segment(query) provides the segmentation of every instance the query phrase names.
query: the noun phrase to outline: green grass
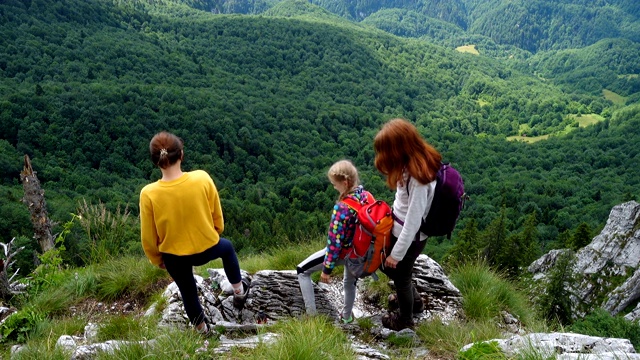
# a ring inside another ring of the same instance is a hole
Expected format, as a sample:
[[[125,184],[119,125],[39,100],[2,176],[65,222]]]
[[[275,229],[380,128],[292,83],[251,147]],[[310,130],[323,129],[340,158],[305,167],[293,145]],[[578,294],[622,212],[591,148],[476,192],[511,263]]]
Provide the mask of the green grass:
[[[61,349],[55,347],[55,342],[51,347],[46,344],[41,342],[26,345],[23,349],[16,354],[10,357],[13,360],[66,360],[70,359],[72,354]]]
[[[147,294],[148,290],[159,281],[169,277],[166,271],[153,266],[146,260],[134,257],[124,257],[100,264],[96,264],[83,268],[61,270],[56,282],[36,293],[31,294],[27,301],[26,305],[30,305],[46,314],[55,315],[65,311],[71,306],[89,297],[93,297],[99,300],[112,300],[124,296],[138,296],[145,297],[152,294]]]
[[[97,298],[101,300],[113,300],[124,295],[137,296],[146,294],[149,288],[160,280],[169,276],[167,272],[152,265],[147,261],[133,257],[125,257],[97,265],[98,278],[96,292]]]
[[[364,283],[363,290],[363,295],[370,299],[374,303],[378,304],[381,308],[385,308],[387,305],[387,300],[389,295],[393,292],[389,284],[389,278],[384,274],[380,270],[376,273],[379,278],[378,281],[374,281],[373,278],[369,277],[363,280],[360,280]]]
[[[640,326],[638,323],[626,320],[623,316],[613,316],[603,309],[599,308],[592,313],[570,325],[567,330],[574,332],[587,335],[603,337],[620,338],[628,339],[636,349],[640,346]]]
[[[528,143],[534,143],[539,141],[548,139],[551,136],[559,136],[568,134],[570,132],[575,130],[576,125],[568,125],[563,130],[554,133],[537,136],[526,136],[522,135],[514,136],[510,136],[506,138],[509,141],[520,141]],[[573,120],[573,124],[577,121],[579,127],[583,128],[605,120],[603,116],[596,114],[586,114],[580,115],[570,114],[569,118]],[[529,132],[530,128],[528,124],[521,124],[519,128],[519,134],[525,134]]]
[[[569,116],[573,118],[578,121],[579,127],[583,128],[597,123],[605,120],[605,118],[600,115],[596,114],[586,114],[579,116],[575,115],[571,115]]]
[[[156,359],[160,360],[207,359],[220,358],[212,352],[219,342],[214,339],[205,339],[194,331],[181,331],[176,329],[165,331],[156,338],[156,342],[152,344],[146,343],[135,343],[123,346],[112,354],[103,353],[96,357],[96,360],[131,359]]]
[[[355,359],[356,355],[351,348],[347,335],[330,320],[322,316],[316,316],[287,320],[275,325],[273,329],[282,335],[274,344],[261,344],[246,358],[267,360],[294,359],[322,360],[327,359]]]
[[[157,319],[141,318],[130,316],[117,315],[105,319],[100,325],[97,336],[97,342],[103,342],[109,340],[142,340],[154,338],[158,335],[155,323]]]
[[[548,139],[550,136],[548,133],[547,135],[533,136],[512,136],[506,137],[507,141],[520,141],[528,143],[534,143],[539,141]]]
[[[465,53],[470,53],[475,55],[479,55],[480,54],[475,45],[471,44],[473,45],[460,46],[456,48],[457,51]]]
[[[53,320],[51,319],[47,319],[39,323],[31,335],[33,339],[44,338],[52,341],[54,343],[46,345],[55,345],[55,342],[60,336],[65,335],[80,336],[84,334],[84,329],[87,324],[87,319],[81,316],[75,316],[71,317],[66,317]]]
[[[276,342],[259,344],[255,349],[235,348],[226,354],[215,354],[213,349],[217,346],[217,340],[203,338],[193,331],[158,328],[158,315],[143,319],[138,315],[102,315],[99,321],[98,341],[115,340],[126,340],[134,343],[122,347],[112,354],[101,354],[96,359],[205,359],[214,358],[237,359],[355,359],[348,333],[323,316],[293,318],[281,321],[261,331],[278,333]],[[125,296],[145,296],[148,302],[159,301],[161,289],[151,287],[168,276],[166,272],[150,265],[144,258],[125,257],[83,268],[64,270],[57,281],[25,302],[25,320],[28,327],[23,333],[26,337],[24,351],[15,359],[68,359],[71,355],[55,348],[55,343],[61,335],[82,335],[89,319],[82,316],[70,317],[65,314],[68,307],[86,298],[103,299],[115,299]],[[514,285],[490,269],[486,264],[477,262],[457,266],[451,269],[449,278],[462,292],[464,310],[468,318],[446,324],[436,320],[420,324],[416,331],[422,343],[419,347],[427,347],[432,355],[444,358],[455,358],[460,348],[467,344],[501,337],[501,330],[497,325],[501,309],[516,316],[530,329],[536,329],[537,323],[532,308]],[[298,263],[324,245],[324,239],[284,245],[265,254],[240,256],[241,267],[252,273],[264,269],[293,270]],[[414,340],[400,337],[391,337],[385,341],[392,359],[414,358],[418,349]],[[364,280],[365,293],[369,296],[377,296],[381,306],[385,306],[387,295],[391,292],[386,275],[380,274],[380,281]],[[366,342],[380,341],[373,336],[371,319],[361,317],[356,323],[362,331],[359,340]],[[8,358],[10,346],[15,342],[8,341],[4,344],[2,358]],[[144,345],[136,342],[155,338],[153,345]],[[206,267],[223,266],[214,262]],[[336,276],[341,276],[341,269],[336,269]],[[32,314],[28,309],[41,309]]]
[[[496,326],[496,322],[492,320],[478,321],[456,321],[446,324],[437,319],[422,324],[417,328],[416,332],[426,347],[434,355],[438,357],[449,358],[454,358],[463,346],[475,342],[488,340],[502,337],[500,329]]]
[[[608,100],[617,105],[624,105],[626,102],[626,98],[616,93],[609,90],[603,89],[603,94],[604,98]]]
[[[476,343],[466,350],[462,352],[460,352],[458,358],[462,360],[489,359],[507,359],[496,342],[491,341],[489,342],[480,342]]]
[[[499,317],[501,311],[506,311],[512,314],[528,327],[536,324],[536,317],[532,310],[532,306],[525,295],[517,289],[517,287],[503,276],[495,272],[486,264],[480,261],[471,261],[454,267],[451,271],[449,278],[462,294],[463,298],[463,309],[468,319],[476,321],[487,321]]]
[[[69,307],[75,304],[81,300],[81,297],[74,296],[74,294],[70,293],[63,287],[51,287],[37,296],[30,298],[29,305],[37,309],[44,314],[48,314],[51,316],[55,316],[67,311]]]
[[[467,319],[445,323],[437,319],[420,324],[416,331],[419,336],[432,355],[444,358],[459,358],[463,359],[480,358],[486,359],[505,358],[500,354],[493,353],[484,355],[479,351],[473,351],[465,355],[457,353],[464,345],[503,337],[502,330],[498,325],[502,320],[501,312],[506,311],[518,318],[528,331],[544,331],[547,327],[537,316],[527,298],[513,283],[481,261],[471,261],[467,263],[457,265],[449,270],[449,278],[452,282],[461,292],[463,300],[462,307]]]

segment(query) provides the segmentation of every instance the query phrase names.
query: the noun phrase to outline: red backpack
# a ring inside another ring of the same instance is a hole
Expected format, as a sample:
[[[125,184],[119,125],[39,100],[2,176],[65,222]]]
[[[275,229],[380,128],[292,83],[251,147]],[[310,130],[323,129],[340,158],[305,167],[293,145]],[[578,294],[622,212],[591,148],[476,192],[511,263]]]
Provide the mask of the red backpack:
[[[392,217],[392,211],[388,204],[381,200],[377,200],[368,192],[368,200],[366,204],[362,205],[358,201],[351,198],[347,198],[343,200],[350,208],[357,212],[356,226],[352,243],[352,248],[346,260],[346,265],[351,273],[355,276],[359,278],[365,277],[373,274],[384,262],[391,249],[391,231],[394,221]]]

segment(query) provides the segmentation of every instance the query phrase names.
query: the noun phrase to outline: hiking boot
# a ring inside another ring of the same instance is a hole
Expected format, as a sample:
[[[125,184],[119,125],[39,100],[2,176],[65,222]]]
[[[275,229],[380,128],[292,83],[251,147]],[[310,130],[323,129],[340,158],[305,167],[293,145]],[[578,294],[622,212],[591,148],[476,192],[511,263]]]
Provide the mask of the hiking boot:
[[[413,313],[417,314],[423,312],[425,307],[424,308],[424,303],[421,296],[414,287],[414,292]],[[388,307],[389,311],[396,311],[399,307],[398,299],[396,294],[391,294],[388,298]]]
[[[250,283],[246,279],[242,278],[241,283],[243,287],[242,293],[238,294],[234,293],[233,298],[233,306],[238,309],[242,309],[244,306],[248,296],[249,292]]]
[[[399,314],[394,312],[385,314],[382,318],[382,325],[386,328],[396,331],[402,330],[406,328],[413,328],[414,324],[412,320],[408,321],[401,319]]]

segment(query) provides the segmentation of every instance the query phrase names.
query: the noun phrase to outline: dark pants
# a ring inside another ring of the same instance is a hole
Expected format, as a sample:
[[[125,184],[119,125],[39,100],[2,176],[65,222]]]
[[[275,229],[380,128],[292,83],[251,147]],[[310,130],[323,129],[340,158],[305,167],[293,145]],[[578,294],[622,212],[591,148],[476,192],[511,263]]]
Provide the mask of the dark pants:
[[[400,317],[405,323],[412,323],[413,319],[414,291],[414,287],[412,281],[412,275],[413,267],[417,258],[422,252],[426,244],[426,241],[413,241],[403,259],[397,263],[396,268],[381,268],[386,275],[393,280],[396,288]],[[392,237],[392,242],[395,246],[396,237]]]
[[[193,325],[197,325],[203,322],[206,318],[198,297],[196,283],[193,273],[193,266],[200,266],[218,258],[222,259],[224,271],[231,284],[235,284],[241,282],[241,275],[238,260],[234,249],[230,241],[221,237],[218,244],[200,253],[196,254],[180,256],[166,253],[161,253],[166,269],[175,282],[178,287],[182,297],[185,310],[190,321]]]

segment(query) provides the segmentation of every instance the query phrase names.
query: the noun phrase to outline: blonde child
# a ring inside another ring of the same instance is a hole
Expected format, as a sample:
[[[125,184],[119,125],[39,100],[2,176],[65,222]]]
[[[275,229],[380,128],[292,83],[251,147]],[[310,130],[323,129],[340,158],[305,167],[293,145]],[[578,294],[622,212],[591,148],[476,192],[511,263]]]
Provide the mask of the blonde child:
[[[334,188],[339,194],[338,200],[333,208],[329,225],[326,247],[311,255],[297,266],[298,279],[305,304],[307,314],[312,315],[316,314],[316,308],[313,284],[310,277],[313,272],[321,271],[320,282],[329,283],[330,275],[336,265],[345,265],[345,261],[351,249],[355,227],[356,211],[350,208],[343,200],[350,198],[355,200],[362,204],[366,204],[372,197],[359,183],[358,172],[355,166],[348,160],[342,160],[333,164],[328,171],[327,175]],[[343,279],[344,293],[344,307],[341,313],[341,321],[348,324],[354,320],[352,312],[355,299],[357,278],[351,274],[345,266]]]

